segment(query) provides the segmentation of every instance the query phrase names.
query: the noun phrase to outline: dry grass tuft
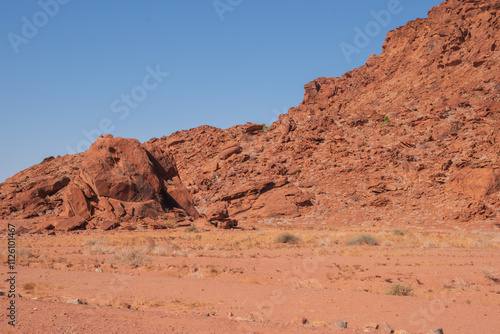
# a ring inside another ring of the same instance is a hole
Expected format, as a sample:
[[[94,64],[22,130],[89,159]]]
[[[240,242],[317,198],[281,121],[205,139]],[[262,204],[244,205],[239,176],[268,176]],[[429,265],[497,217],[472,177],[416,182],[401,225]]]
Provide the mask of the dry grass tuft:
[[[137,247],[133,248],[126,248],[116,251],[108,260],[109,264],[113,266],[132,266],[137,267],[150,265],[152,261],[149,257],[146,256],[146,250],[142,247]]]
[[[403,236],[407,233],[404,230],[396,229],[390,232],[394,235],[401,236]]]
[[[106,239],[100,238],[86,238],[81,244],[81,246],[89,246],[102,245],[106,245],[110,242]]]
[[[188,227],[183,231],[193,233],[197,233],[199,232],[195,225],[192,225]]]
[[[399,283],[395,283],[393,284],[392,284],[387,292],[388,295],[403,296],[412,296],[413,294],[413,289],[412,287],[403,285]]]
[[[113,253],[114,249],[106,246],[110,243],[107,239],[97,238],[87,238],[87,239],[83,241],[81,245],[84,246],[88,246],[87,251],[86,249],[85,254],[92,255],[99,255]]]
[[[279,235],[278,236],[275,240],[274,243],[281,243],[296,244],[300,242],[300,238],[297,236],[293,234],[287,232]]]
[[[349,246],[362,245],[366,244],[367,245],[379,245],[379,242],[377,238],[369,234],[361,234],[359,235],[354,237],[346,241],[346,245]]]
[[[26,283],[21,286],[21,289],[27,291],[33,291],[35,288],[36,287],[36,283],[32,282],[28,282],[30,283]]]
[[[177,245],[169,243],[160,243],[162,244],[155,245],[151,250],[151,254],[161,256],[166,256],[170,254],[174,251],[179,248]]]
[[[165,221],[160,221],[161,224],[165,226],[166,229],[173,229],[178,227],[178,223],[174,220],[163,220]]]

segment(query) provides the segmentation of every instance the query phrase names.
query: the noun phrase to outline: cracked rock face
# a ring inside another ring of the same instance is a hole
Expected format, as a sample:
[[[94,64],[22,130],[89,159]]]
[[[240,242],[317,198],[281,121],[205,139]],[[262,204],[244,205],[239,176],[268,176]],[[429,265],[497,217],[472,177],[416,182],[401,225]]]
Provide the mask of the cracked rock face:
[[[5,219],[27,219],[36,224],[55,218],[80,217],[91,226],[141,219],[184,219],[206,213],[209,220],[276,221],[286,223],[300,217],[312,223],[347,224],[354,222],[374,223],[397,221],[410,224],[421,224],[436,221],[453,224],[457,221],[494,223],[500,213],[500,8],[498,1],[448,0],[429,10],[428,18],[415,20],[388,33],[381,55],[372,55],[364,65],[335,78],[322,77],[306,84],[303,101],[268,127],[251,123],[220,129],[209,126],[201,126],[140,144],[137,140],[105,136],[98,139],[86,153],[46,159],[41,163],[17,174],[0,185],[0,215]],[[78,219],[71,226],[83,226]]]
[[[27,218],[44,216],[50,220],[52,215],[40,214],[32,209],[33,203],[38,203],[38,209],[45,207],[56,207],[60,210],[54,221],[56,227],[67,226],[67,230],[83,228],[86,222],[93,226],[97,226],[104,221],[126,221],[145,218],[168,218],[168,211],[184,211],[186,216],[197,218],[199,214],[191,203],[190,195],[180,180],[175,165],[170,156],[159,149],[147,151],[140,142],[134,139],[114,138],[109,134],[96,140],[89,149],[70,170],[64,171],[64,175],[55,175],[54,170],[41,182],[37,180],[37,175],[33,175],[34,180],[27,187],[32,188],[29,192],[21,191],[12,196],[14,211],[21,210]],[[76,217],[80,219],[63,220],[64,216],[69,218]]]

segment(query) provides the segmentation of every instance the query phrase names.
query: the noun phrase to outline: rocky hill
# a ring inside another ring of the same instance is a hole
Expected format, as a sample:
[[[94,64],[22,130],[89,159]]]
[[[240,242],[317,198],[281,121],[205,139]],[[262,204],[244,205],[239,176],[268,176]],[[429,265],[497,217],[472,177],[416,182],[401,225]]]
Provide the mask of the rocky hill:
[[[500,58],[500,2],[493,0],[447,0],[429,11],[428,18],[416,20],[388,33],[381,55],[372,55],[366,64],[337,78],[319,78],[305,85],[304,102],[283,115],[267,129],[257,124],[238,125],[225,130],[207,126],[179,132],[141,144],[137,141],[106,136],[97,140],[87,152],[71,156],[52,158],[17,174],[0,185],[0,213],[5,221],[17,220],[32,230],[88,228],[133,228],[139,223],[161,229],[159,221],[196,219],[203,216],[225,227],[254,222],[281,224],[463,224],[496,224],[500,209]]]

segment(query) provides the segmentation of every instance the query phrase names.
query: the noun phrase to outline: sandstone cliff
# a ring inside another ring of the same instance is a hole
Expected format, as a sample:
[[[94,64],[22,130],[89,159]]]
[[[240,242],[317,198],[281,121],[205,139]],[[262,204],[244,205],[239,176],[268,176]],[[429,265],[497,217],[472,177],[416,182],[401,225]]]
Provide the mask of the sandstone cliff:
[[[238,125],[225,130],[204,126],[148,141],[142,145],[134,140],[100,138],[87,153],[49,159],[10,178],[0,186],[0,214],[7,220],[28,219],[39,224],[57,217],[81,217],[80,226],[95,227],[148,218],[152,226],[157,219],[192,219],[201,214],[214,221],[233,218],[243,222],[334,224],[368,223],[372,224],[396,222],[414,224],[461,222],[495,224],[500,208],[500,64],[499,60],[500,22],[500,2],[492,0],[448,0],[429,11],[428,18],[416,20],[388,33],[381,55],[372,55],[366,64],[337,78],[319,78],[305,85],[304,101],[266,129],[256,124]]]

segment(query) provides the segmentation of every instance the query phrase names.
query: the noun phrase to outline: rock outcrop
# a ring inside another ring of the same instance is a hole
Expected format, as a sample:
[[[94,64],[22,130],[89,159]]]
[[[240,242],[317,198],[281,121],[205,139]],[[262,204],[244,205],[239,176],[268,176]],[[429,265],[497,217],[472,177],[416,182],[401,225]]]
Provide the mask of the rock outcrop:
[[[223,227],[233,226],[234,220],[288,224],[298,220],[304,224],[400,223],[409,224],[477,222],[494,224],[500,213],[500,55],[500,2],[492,0],[447,0],[429,11],[428,18],[416,20],[388,33],[381,55],[372,55],[364,65],[337,78],[319,78],[305,85],[304,101],[267,128],[257,124],[238,125],[224,130],[208,126],[203,126],[145,142],[107,137],[101,138],[84,154],[52,158],[14,176],[0,186],[0,214],[6,219],[45,219],[49,217],[79,217],[91,226],[113,226],[115,221],[197,217],[199,212]]]
[[[82,229],[88,226],[108,229],[112,220],[111,226],[116,227],[121,222],[137,221],[145,218],[164,219],[183,219],[188,217],[199,218],[199,213],[191,202],[191,195],[181,183],[173,158],[156,146],[149,151],[136,139],[113,138],[110,134],[96,140],[85,154],[81,155],[71,170],[63,170],[62,175],[58,175],[53,171],[40,179],[35,173],[26,178],[31,182],[17,184],[3,204],[4,216],[8,211],[11,216],[20,213],[20,218],[37,218],[44,221],[46,227],[46,220],[53,222],[54,227],[64,230]],[[50,216],[59,216],[56,220]]]

